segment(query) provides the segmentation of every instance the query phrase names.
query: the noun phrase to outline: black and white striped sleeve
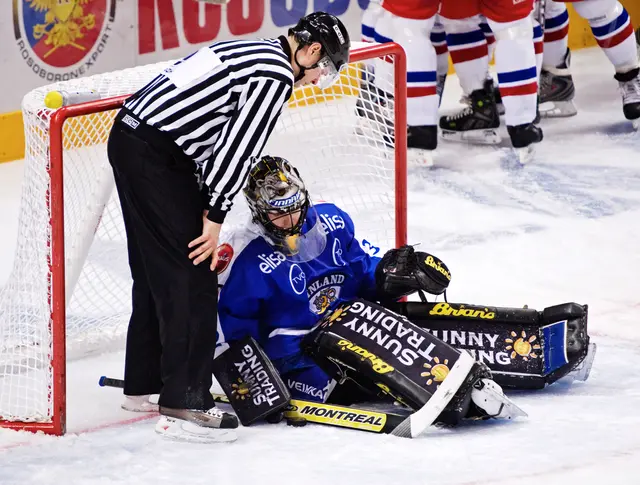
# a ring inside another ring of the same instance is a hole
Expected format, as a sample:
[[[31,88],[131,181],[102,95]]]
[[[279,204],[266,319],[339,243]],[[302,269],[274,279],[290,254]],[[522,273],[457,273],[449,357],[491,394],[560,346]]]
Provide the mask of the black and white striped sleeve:
[[[292,93],[292,84],[276,77],[265,76],[250,81],[241,94],[236,112],[226,123],[214,146],[212,155],[202,166],[203,181],[208,186],[210,197],[208,219],[221,224],[232,206],[233,200],[244,184],[251,167],[252,159],[260,155],[284,106]]]

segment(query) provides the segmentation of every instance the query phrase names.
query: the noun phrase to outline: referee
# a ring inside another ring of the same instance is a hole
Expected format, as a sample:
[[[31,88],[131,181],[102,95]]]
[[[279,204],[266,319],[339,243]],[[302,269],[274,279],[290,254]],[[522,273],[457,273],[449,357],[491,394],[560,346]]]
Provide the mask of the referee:
[[[235,440],[236,417],[217,410],[210,392],[217,323],[217,297],[216,250],[220,229],[238,191],[243,187],[253,159],[259,157],[294,86],[313,83],[323,89],[332,84],[348,61],[350,42],[347,31],[339,19],[322,11],[305,16],[285,35],[276,39],[222,41],[203,48],[170,66],[126,101],[112,128],[108,144],[108,157],[113,169],[127,233],[129,262],[133,280],[132,311],[127,335],[123,408],[134,411],[151,411],[159,409],[149,402],[149,395],[159,393],[160,420],[155,431],[175,438],[203,442]]]

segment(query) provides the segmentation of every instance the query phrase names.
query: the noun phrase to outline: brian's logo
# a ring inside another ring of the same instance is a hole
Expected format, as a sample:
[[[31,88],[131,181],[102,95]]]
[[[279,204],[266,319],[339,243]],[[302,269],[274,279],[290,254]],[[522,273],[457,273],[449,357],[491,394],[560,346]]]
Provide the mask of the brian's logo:
[[[105,48],[115,17],[116,0],[13,0],[14,32],[17,45],[25,62],[40,77],[49,81],[59,81],[85,75]],[[65,72],[51,71],[51,68],[66,69],[81,62],[83,64]],[[106,27],[107,11],[109,13]]]

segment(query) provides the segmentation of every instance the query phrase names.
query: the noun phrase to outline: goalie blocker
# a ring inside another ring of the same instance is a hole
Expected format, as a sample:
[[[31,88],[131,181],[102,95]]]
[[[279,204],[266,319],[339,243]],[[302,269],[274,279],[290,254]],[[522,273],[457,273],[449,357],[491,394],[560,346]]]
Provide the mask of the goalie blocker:
[[[239,419],[244,426],[272,415],[278,415],[280,411],[286,408],[291,398],[290,392],[283,382],[279,374],[261,348],[252,337],[247,337],[232,344],[223,352],[214,359],[213,372]]]
[[[475,362],[466,353],[462,353],[409,321],[404,317],[376,304],[360,299],[341,306],[325,318],[303,341],[303,349],[328,373],[341,382],[348,378],[375,393],[381,392],[417,411],[411,418],[416,422],[407,423],[405,436],[416,436],[434,422],[455,425],[463,418],[498,417],[510,418],[524,414],[502,394],[501,390],[491,379],[491,373],[485,365]]]

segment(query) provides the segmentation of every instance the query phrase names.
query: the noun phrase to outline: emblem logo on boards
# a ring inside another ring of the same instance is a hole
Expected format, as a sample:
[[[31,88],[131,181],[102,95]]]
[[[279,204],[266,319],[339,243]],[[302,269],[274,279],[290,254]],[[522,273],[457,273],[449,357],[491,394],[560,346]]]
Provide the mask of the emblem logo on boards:
[[[41,78],[53,82],[61,81],[86,75],[104,50],[110,36],[111,25],[115,20],[116,0],[13,0],[14,36],[22,58],[32,71]]]

